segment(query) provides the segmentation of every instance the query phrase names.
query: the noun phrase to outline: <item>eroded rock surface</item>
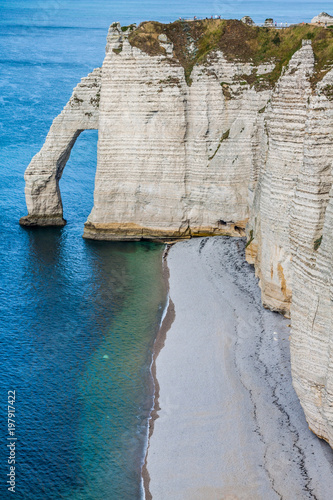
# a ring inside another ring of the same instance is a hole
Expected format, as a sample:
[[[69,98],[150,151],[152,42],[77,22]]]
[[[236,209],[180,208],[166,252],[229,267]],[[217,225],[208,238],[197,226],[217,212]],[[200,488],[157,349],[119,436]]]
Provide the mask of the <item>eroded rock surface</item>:
[[[228,234],[239,235],[243,233],[249,214],[248,185],[253,175],[253,150],[252,137],[257,129],[258,110],[265,106],[269,97],[269,91],[256,92],[239,80],[240,75],[252,72],[251,64],[230,64],[219,51],[209,61],[209,65],[195,67],[191,76],[193,85],[187,86],[183,68],[179,65],[166,63],[168,55],[151,57],[123,39],[120,53],[117,49],[108,51],[103,65],[98,154],[94,207],[85,226],[84,236],[99,239],[179,238],[200,235]]]
[[[333,71],[316,56],[309,40],[300,41],[293,56],[280,67],[278,61],[244,53],[237,30],[245,30],[249,37],[255,28],[236,22],[226,25],[221,21],[213,21],[226,39],[202,56],[202,39],[188,23],[173,26],[159,25],[156,33],[146,31],[144,26],[122,28],[117,22],[111,26],[108,34],[105,60],[101,69],[96,69],[76,87],[69,102],[53,123],[42,150],[34,157],[26,172],[26,196],[29,215],[20,220],[25,225],[64,225],[59,187],[59,179],[77,137],[84,128],[99,128],[98,159],[93,209],[85,225],[84,237],[97,239],[164,240],[223,234],[238,236],[248,232],[247,260],[255,265],[265,306],[291,317],[292,326],[291,347],[293,382],[312,430],[333,445],[333,370],[332,347],[333,275],[333,193],[332,189],[333,131]],[[268,32],[275,54],[289,32]],[[331,36],[328,29],[313,33],[321,39],[316,51]],[[185,54],[178,51],[182,42]],[[157,26],[148,22],[150,31]],[[233,47],[239,51],[239,57],[234,54]]]
[[[83,130],[92,129],[98,129],[99,119],[99,106],[101,82],[101,69],[97,68],[80,82],[74,89],[71,98],[59,116],[55,118],[42,148],[33,158],[25,173],[25,179],[26,185],[25,189],[26,201],[29,215],[20,219],[20,225],[32,226],[37,225],[42,226],[55,225],[60,226],[65,224],[63,217],[63,210],[59,186],[59,182],[73,146],[77,138]]]
[[[305,410],[310,427],[316,434],[333,444],[333,362],[332,355],[333,329],[332,316],[333,310],[332,291],[333,249],[333,217],[332,165],[333,155],[331,140],[333,133],[333,103],[326,96],[326,90],[333,82],[333,71],[330,71],[318,86],[316,94],[311,97],[306,128],[304,151],[304,159],[293,201],[290,230],[292,247],[293,269],[292,331],[291,346],[293,379],[295,388]]]
[[[264,156],[261,163],[259,181],[256,188],[256,199],[252,209],[252,217],[247,230],[252,234],[251,241],[247,248],[247,257],[249,262],[254,263],[259,277],[264,305],[288,315],[292,293],[292,275],[290,233],[291,207],[293,200],[293,194],[303,162],[304,152],[305,125],[307,118],[308,101],[311,94],[310,78],[314,68],[314,58],[311,45],[305,44],[292,58],[287,69],[278,82],[275,88],[265,114],[265,124],[263,141],[265,145],[262,149]]]

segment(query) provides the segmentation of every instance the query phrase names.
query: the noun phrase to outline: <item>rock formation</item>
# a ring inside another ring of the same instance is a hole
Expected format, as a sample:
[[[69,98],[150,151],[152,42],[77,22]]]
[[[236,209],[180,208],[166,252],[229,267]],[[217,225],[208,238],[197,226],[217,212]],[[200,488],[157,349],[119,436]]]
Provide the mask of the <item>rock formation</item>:
[[[85,236],[100,239],[140,239],[144,237],[178,238],[193,235],[211,235],[225,233],[242,234],[249,214],[247,187],[250,181],[253,150],[251,140],[257,120],[257,112],[267,103],[269,92],[257,93],[233,79],[241,74],[251,74],[251,64],[231,64],[218,52],[209,62],[209,67],[195,67],[191,76],[193,85],[187,86],[182,66],[165,63],[166,56],[151,57],[124,40],[121,54],[108,51],[103,66],[97,170],[94,207],[85,226]],[[234,98],[225,98],[222,85]]]
[[[312,46],[306,44],[292,59],[286,72],[280,79],[267,110],[266,120],[267,152],[256,189],[255,201],[251,211],[251,219],[248,226],[249,244],[247,248],[247,259],[255,264],[261,287],[263,303],[268,307],[287,314],[291,304],[292,333],[291,338],[291,351],[293,384],[302,404],[311,430],[333,446],[333,336],[333,286],[333,199],[332,180],[333,150],[332,146],[333,128],[333,104],[331,100],[331,90],[333,86],[333,70],[329,71],[313,92],[309,82],[314,69]]]
[[[241,20],[241,22],[250,26],[253,26],[255,24],[251,17],[249,16],[244,16]]]
[[[43,226],[52,225],[61,226],[65,224],[59,186],[59,182],[73,146],[77,138],[83,130],[92,129],[98,129],[99,117],[98,109],[99,105],[101,82],[101,69],[97,68],[85,78],[76,86],[68,103],[58,117],[54,120],[41,151],[35,155],[25,173],[26,186],[25,190],[27,206],[29,215],[19,220],[22,225],[32,226],[36,225]]]
[[[304,138],[304,158],[293,198],[290,227],[291,250],[293,262],[293,274],[292,285],[293,297],[291,310],[293,327],[291,341],[292,369],[294,386],[304,408],[310,428],[318,435],[333,445],[333,310],[333,207],[332,171],[333,151],[331,144],[333,133],[333,103],[327,96],[327,90],[333,87],[333,71],[331,70],[317,87],[317,92],[310,98]]]
[[[84,237],[98,239],[165,240],[217,234],[242,235],[247,234],[246,259],[255,265],[265,306],[292,317],[291,345],[293,380],[311,429],[333,446],[333,294],[333,178],[332,171],[333,149],[333,61],[329,59],[333,38],[330,30],[307,26],[278,30],[252,27],[238,21],[207,20],[195,22],[179,22],[168,25],[150,22],[123,28],[116,22],[110,27],[103,67],[95,70],[76,87],[68,104],[54,121],[42,150],[34,157],[25,174],[28,216],[20,220],[23,225],[63,225],[59,180],[76,138],[85,128],[99,128],[98,159],[93,208],[85,225]]]
[[[330,15],[324,12],[323,12],[318,15],[314,17],[311,21],[311,23],[316,24],[320,24],[330,26],[328,25],[333,25],[333,16]]]
[[[252,218],[248,226],[248,232],[252,235],[252,239],[247,248],[248,261],[254,263],[260,279],[260,283],[264,305],[287,314],[290,308],[292,275],[290,238],[291,208],[294,190],[303,161],[303,153],[308,101],[311,94],[310,78],[314,69],[314,57],[311,45],[305,43],[301,49],[293,56],[285,72],[279,80],[273,92],[265,113],[265,132],[264,139],[266,143],[264,160],[260,167],[259,181],[256,187],[256,198],[251,211]]]

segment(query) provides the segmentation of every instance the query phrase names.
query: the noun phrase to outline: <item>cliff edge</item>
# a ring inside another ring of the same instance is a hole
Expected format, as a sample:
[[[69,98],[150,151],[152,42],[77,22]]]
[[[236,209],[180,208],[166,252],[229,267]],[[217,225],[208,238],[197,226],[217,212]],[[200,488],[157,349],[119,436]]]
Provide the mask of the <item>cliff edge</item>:
[[[77,136],[85,129],[98,128],[98,159],[93,208],[85,225],[84,238],[133,240],[148,239],[161,241],[215,235],[248,236],[246,259],[255,265],[265,306],[292,318],[291,346],[293,382],[312,430],[333,445],[333,359],[332,354],[333,272],[333,187],[332,165],[333,147],[333,31],[317,26],[301,25],[279,30],[249,26],[239,21],[206,20],[193,22],[179,21],[166,25],[151,21],[122,28],[118,22],[111,25],[107,39],[106,55],[102,68],[96,69],[79,83],[61,114],[55,119],[42,149],[32,160],[25,174],[28,215],[19,221],[24,225],[64,225],[59,181]]]

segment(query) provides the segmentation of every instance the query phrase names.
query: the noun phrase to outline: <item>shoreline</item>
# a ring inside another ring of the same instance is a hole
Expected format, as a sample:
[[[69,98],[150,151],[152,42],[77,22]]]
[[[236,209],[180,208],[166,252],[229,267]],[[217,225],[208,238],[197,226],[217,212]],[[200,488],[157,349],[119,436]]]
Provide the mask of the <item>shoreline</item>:
[[[167,497],[176,500],[215,500],[219,498],[245,500],[252,498],[267,500],[282,498],[289,500],[313,498],[329,500],[333,485],[333,451],[309,431],[302,409],[292,386],[290,369],[288,321],[280,315],[263,308],[258,285],[253,269],[244,259],[244,241],[240,239],[218,237],[190,240],[173,246],[164,267],[164,277],[168,279],[169,307],[154,344],[152,374],[155,386],[154,405],[149,421],[149,433],[144,466],[142,470],[146,500],[162,500]]]
[[[147,500],[152,500],[152,496],[149,489],[150,481],[150,476],[147,466],[147,462],[150,440],[154,430],[155,421],[158,417],[158,411],[160,410],[159,401],[159,383],[156,374],[156,362],[159,354],[165,344],[167,333],[171,326],[175,318],[175,308],[170,296],[169,280],[170,274],[167,263],[167,257],[172,244],[173,243],[168,243],[165,248],[162,258],[162,275],[167,287],[167,293],[166,312],[162,317],[161,324],[154,343],[152,361],[150,369],[154,388],[153,403],[148,420],[148,427],[146,447],[145,451],[144,462],[142,466],[141,475],[143,483],[144,499]]]

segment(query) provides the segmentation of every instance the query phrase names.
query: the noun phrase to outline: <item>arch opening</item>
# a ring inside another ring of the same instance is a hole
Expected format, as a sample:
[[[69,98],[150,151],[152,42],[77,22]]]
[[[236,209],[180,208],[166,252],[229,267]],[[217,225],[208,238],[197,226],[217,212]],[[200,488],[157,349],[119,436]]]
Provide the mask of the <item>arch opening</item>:
[[[61,178],[72,149],[79,135],[85,130],[98,129],[99,115],[99,106],[101,86],[101,68],[97,68],[80,82],[74,89],[73,94],[63,110],[54,120],[42,148],[33,158],[25,173],[25,193],[28,215],[20,219],[20,224],[26,226],[62,226],[66,224],[63,214],[63,208],[59,184]]]

